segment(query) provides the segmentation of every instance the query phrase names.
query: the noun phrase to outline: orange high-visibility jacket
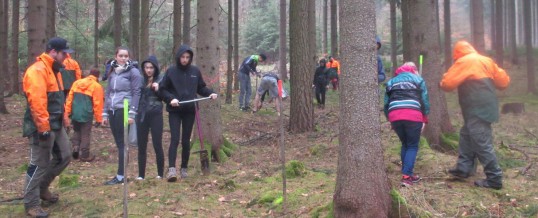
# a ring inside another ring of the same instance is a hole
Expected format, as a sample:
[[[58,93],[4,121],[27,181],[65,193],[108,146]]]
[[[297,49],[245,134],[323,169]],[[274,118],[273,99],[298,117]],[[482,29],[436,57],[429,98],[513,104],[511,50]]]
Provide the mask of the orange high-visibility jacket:
[[[62,120],[64,109],[63,87],[60,81],[59,73],[55,75],[52,69],[54,59],[46,53],[42,53],[39,57],[36,58],[36,62],[29,67],[26,71],[23,78],[23,88],[27,101],[28,105],[24,119],[23,130],[23,136],[29,136],[36,132],[43,132],[53,130],[59,130],[62,126]]]
[[[82,72],[78,63],[76,60],[72,59],[70,54],[67,54],[67,56],[63,63],[65,69],[61,70],[62,76],[62,82],[64,86],[65,89],[67,90],[71,89],[73,82],[78,80],[82,78]]]
[[[440,86],[444,91],[451,91],[458,88],[459,101],[464,118],[474,116],[490,122],[494,122],[498,120],[498,102],[495,89],[503,89],[507,88],[510,82],[510,78],[505,71],[496,64],[491,58],[478,54],[471,44],[465,41],[458,41],[454,47],[453,58],[455,62],[443,76]]]
[[[340,65],[338,61],[336,60],[331,61],[333,62],[329,61],[327,62],[326,67],[326,68],[330,69],[328,68],[336,68],[337,70],[338,75],[340,75],[341,71],[340,73]]]
[[[83,79],[75,81],[70,91],[66,101],[66,112],[69,117],[71,117],[72,121],[82,122],[80,123],[91,122],[95,118],[96,122],[102,122],[102,116],[104,97],[104,92],[102,87],[95,76],[91,75]]]

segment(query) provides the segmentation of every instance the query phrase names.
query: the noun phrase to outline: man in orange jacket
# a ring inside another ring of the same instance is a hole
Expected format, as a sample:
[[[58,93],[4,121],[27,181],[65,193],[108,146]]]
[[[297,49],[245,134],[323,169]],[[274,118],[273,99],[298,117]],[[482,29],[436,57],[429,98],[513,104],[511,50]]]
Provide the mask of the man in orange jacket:
[[[333,58],[335,57],[329,56],[328,59],[329,60],[326,64],[326,68],[328,69],[329,79],[331,82],[333,89],[333,91],[338,89],[340,72],[340,65],[338,61]]]
[[[73,51],[67,46],[67,42],[64,38],[54,37],[49,40],[47,44],[46,51],[36,58],[36,62],[31,65],[26,71],[23,78],[23,88],[27,101],[27,109],[24,117],[23,128],[23,136],[30,138],[30,162],[26,174],[26,181],[24,185],[24,204],[27,214],[33,217],[47,217],[48,213],[41,208],[40,203],[40,199],[53,203],[59,201],[59,196],[50,192],[49,187],[54,178],[59,175],[68,165],[70,161],[71,149],[67,134],[64,127],[70,125],[67,119],[64,115],[64,100],[63,87],[60,81],[59,69],[63,67],[62,63],[69,52]],[[50,157],[52,153],[52,161]]]
[[[64,68],[60,69],[62,81],[64,88],[64,93],[66,97],[69,93],[70,89],[71,89],[74,82],[81,79],[82,77],[82,72],[80,68],[79,63],[71,57],[71,55],[67,53],[67,57],[66,58],[63,62]]]
[[[102,117],[104,94],[103,88],[98,82],[98,80],[100,73],[97,69],[92,69],[89,76],[83,79],[78,80],[74,82],[66,101],[66,113],[71,119],[74,131],[74,134],[71,140],[73,147],[73,158],[78,160],[78,152],[81,151],[80,160],[84,162],[90,162],[94,160],[95,156],[90,154],[90,142],[93,117],[99,126],[102,121]]]
[[[507,88],[510,82],[510,78],[503,69],[499,67],[491,58],[478,54],[471,44],[465,41],[458,41],[454,47],[453,58],[455,62],[444,75],[440,85],[443,90],[447,91],[451,91],[457,88],[458,92],[459,101],[464,120],[464,124],[460,131],[459,150],[459,154],[456,168],[448,170],[451,175],[462,178],[467,178],[474,166],[475,156],[483,166],[486,176],[486,180],[478,180],[473,183],[479,187],[498,189],[502,189],[502,171],[498,163],[492,143],[492,132],[491,123],[496,122],[499,116],[498,105],[498,100],[496,94],[496,89],[503,89]]]

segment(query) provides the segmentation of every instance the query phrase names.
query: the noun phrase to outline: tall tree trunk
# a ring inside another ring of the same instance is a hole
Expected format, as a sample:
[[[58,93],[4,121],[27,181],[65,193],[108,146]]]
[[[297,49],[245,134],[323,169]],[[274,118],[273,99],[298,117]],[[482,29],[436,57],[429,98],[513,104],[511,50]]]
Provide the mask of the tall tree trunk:
[[[448,69],[452,63],[452,56],[451,37],[451,19],[450,12],[451,14],[450,4],[450,0],[444,0],[444,64],[445,70],[449,70]]]
[[[440,52],[438,37],[439,32],[431,32],[432,26],[435,30],[435,25],[439,25],[435,16],[435,2],[429,1],[402,1],[402,8],[406,8],[406,14],[402,14],[403,19],[402,22],[407,23],[408,31],[408,35],[407,39],[413,39],[408,42],[409,48],[408,55],[404,54],[404,60],[416,62],[421,53],[424,57],[424,61],[422,74],[428,87],[430,105],[437,105],[431,108],[429,116],[429,123],[426,127],[424,134],[430,145],[440,149],[441,141],[441,134],[454,131],[450,121],[444,93],[439,88],[438,84],[441,79],[442,75],[441,69],[443,69],[440,57]]]
[[[113,13],[114,19],[114,34],[113,32],[114,38],[114,46],[117,47],[121,46],[122,44],[121,40],[122,36],[122,0],[114,0],[114,15]]]
[[[141,59],[149,56],[149,34],[150,12],[150,1],[141,1],[141,17],[140,22],[141,20],[140,27],[140,55],[139,55]]]
[[[1,24],[0,31],[0,46],[0,64],[3,66],[8,66],[8,56],[7,49],[8,25],[5,25],[9,22],[7,21],[8,17],[8,10],[5,6],[8,2],[8,0],[0,0],[0,26]],[[8,114],[5,102],[4,91],[7,90],[7,85],[6,80],[0,78],[0,114]],[[9,78],[9,70],[4,70],[0,75],[4,78]]]
[[[233,14],[233,0],[228,0],[228,17],[227,15],[228,23],[228,28],[227,47],[228,45],[227,54],[227,70],[226,91],[226,98],[225,103],[228,104],[232,104],[233,82],[232,58],[233,54],[233,18],[232,20]]]
[[[234,43],[233,45],[235,49],[234,50],[234,67],[233,65],[234,73],[234,91],[238,91],[239,89],[238,69],[239,67],[239,2],[238,0],[234,0],[233,6],[234,8],[234,37]]]
[[[508,11],[507,22],[509,30],[507,31],[509,34],[509,44],[511,52],[511,60],[513,64],[518,64],[518,58],[516,40],[516,14],[515,1],[511,0],[513,1],[507,1],[507,9]]]
[[[322,0],[322,55],[326,54],[328,51],[328,35],[327,37],[328,31],[327,32],[328,23],[328,0]]]
[[[42,19],[46,16],[46,1],[28,1],[27,23],[28,29],[28,67],[35,62],[35,58],[41,54],[44,50],[47,41],[46,36],[46,19]]]
[[[524,12],[525,34],[525,44],[526,50],[527,72],[527,83],[528,81],[527,92],[536,94],[535,74],[534,69],[535,71],[533,56],[534,52],[532,46],[532,26],[531,7],[530,0],[526,0],[524,3]]]
[[[311,66],[315,66],[317,63],[317,53],[318,55],[317,46],[316,21],[316,17],[315,13],[316,9],[316,1],[307,1],[309,2],[308,9],[308,13],[309,19],[308,17],[309,24],[308,29],[310,37],[310,49],[311,49],[309,53],[310,57],[310,62]]]
[[[310,32],[310,18],[308,13],[310,0],[294,0],[290,2],[290,21],[289,25],[290,41],[290,59],[291,93],[290,120],[290,131],[294,133],[299,133],[311,131],[314,125],[313,108],[311,82],[313,78],[312,69],[312,58],[313,54],[309,54],[312,50],[311,48],[312,44]]]
[[[129,38],[130,50],[131,50],[129,55],[131,60],[137,60],[141,57],[139,57],[140,46],[139,48],[140,18],[140,0],[130,0],[129,3],[130,13],[129,11],[130,19],[130,29]]]
[[[220,50],[218,42],[219,13],[220,9],[218,0],[205,0],[201,1],[197,1],[197,13],[198,19],[197,36],[197,63],[208,86],[216,93],[220,93],[219,70],[219,64]],[[220,104],[218,100],[202,103],[200,112],[202,119],[201,127],[207,137],[208,141],[211,145],[213,159],[219,161],[218,154],[220,147],[223,143],[223,139],[221,123]]]
[[[184,3],[184,12],[183,31],[183,43],[189,45],[190,45],[191,41],[191,0],[185,0]]]
[[[99,33],[98,35],[99,29],[99,5],[99,0],[95,0],[94,3],[94,67],[100,66],[99,65],[98,51]]]
[[[378,105],[379,96],[378,91],[377,77],[370,72],[376,72],[375,65],[376,46],[371,41],[376,32],[375,11],[375,2],[370,0],[341,0],[340,4],[346,6],[340,8],[341,25],[342,29],[341,36],[341,43],[345,45],[341,49],[342,73],[340,103],[338,163],[337,170],[336,186],[333,200],[335,217],[388,217],[391,206],[390,188],[383,156],[383,149],[381,145],[380,124]]]
[[[286,21],[287,11],[286,4],[286,0],[280,0],[280,15],[279,20],[280,18],[279,27],[279,70],[280,78],[284,81],[288,80],[287,63],[287,55],[286,51],[287,45],[287,37],[286,26],[287,22]]]
[[[12,25],[11,32],[12,30],[11,45],[11,53],[10,57],[11,81],[11,92],[16,93],[21,93],[21,89],[19,75],[19,30],[20,0],[12,0]]]
[[[411,57],[410,50],[410,44],[409,44],[411,40],[410,35],[411,34],[409,24],[407,21],[411,18],[408,18],[408,17],[410,13],[408,7],[409,4],[405,4],[402,2],[400,8],[401,6],[401,22],[402,28],[401,26],[402,36],[402,49],[404,60],[406,56],[407,57]]]
[[[482,54],[484,54],[485,50],[484,31],[484,12],[483,14],[484,6],[483,1],[470,1],[471,9],[471,23],[471,33],[472,41],[473,45],[478,52]]]
[[[498,65],[501,67],[503,66],[504,58],[503,36],[503,20],[502,11],[503,7],[502,0],[495,0],[495,48],[494,46],[495,54],[495,59]]]
[[[338,55],[338,25],[337,18],[338,20],[337,9],[338,5],[337,4],[337,0],[330,0],[330,7],[331,11],[330,14],[331,22],[330,27],[331,25],[331,53],[330,55],[337,57]]]
[[[174,57],[174,56],[181,44],[181,1],[174,1],[173,10],[173,46],[172,57]],[[186,0],[185,2],[189,1],[190,0]]]
[[[55,36],[56,36],[56,30],[55,26],[56,20],[56,0],[47,0],[47,6],[46,4],[47,9],[46,16],[46,35],[47,39],[51,38]]]
[[[391,43],[391,59],[392,67],[391,72],[394,74],[398,66],[397,59],[397,49],[398,37],[397,33],[396,16],[396,6],[397,0],[390,0],[390,13]]]

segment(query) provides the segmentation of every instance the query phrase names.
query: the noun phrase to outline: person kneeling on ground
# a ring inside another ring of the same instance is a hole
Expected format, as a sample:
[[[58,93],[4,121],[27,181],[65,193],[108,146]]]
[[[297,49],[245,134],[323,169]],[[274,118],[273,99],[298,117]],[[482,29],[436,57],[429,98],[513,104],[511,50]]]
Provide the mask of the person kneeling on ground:
[[[425,81],[418,74],[415,64],[411,62],[407,62],[395,71],[395,76],[386,83],[386,91],[384,101],[384,109],[385,115],[390,122],[392,128],[398,136],[402,144],[401,151],[402,173],[401,185],[407,187],[419,182],[421,178],[413,173],[414,166],[419,147],[420,136],[425,126],[428,121],[427,117],[430,107],[427,89]]]
[[[254,102],[255,107],[252,112],[257,112],[262,107],[261,96],[262,95],[267,91],[268,91],[271,98],[275,103],[275,106],[278,114],[280,117],[280,107],[281,101],[278,95],[278,81],[280,80],[278,76],[274,73],[266,73],[262,78],[257,91],[256,89],[256,94]]]

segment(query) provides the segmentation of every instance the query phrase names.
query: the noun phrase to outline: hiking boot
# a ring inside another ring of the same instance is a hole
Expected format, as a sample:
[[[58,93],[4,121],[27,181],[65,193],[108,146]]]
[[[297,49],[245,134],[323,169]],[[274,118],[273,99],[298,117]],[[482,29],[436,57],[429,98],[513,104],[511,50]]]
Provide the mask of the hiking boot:
[[[414,183],[418,183],[421,179],[422,178],[416,175],[411,176],[403,175],[401,181],[401,185],[405,187],[409,187],[413,185]]]
[[[169,182],[173,182],[177,181],[177,173],[175,167],[170,167],[168,171],[167,177],[167,181]]]
[[[44,218],[48,217],[49,214],[39,206],[35,206],[26,210],[27,215],[31,217],[40,218]]]
[[[124,183],[125,178],[121,180],[118,180],[116,176],[114,178],[109,181],[105,182],[105,185],[113,185],[120,184]]]
[[[454,169],[450,169],[449,168],[448,173],[455,177],[463,179],[468,178],[469,176],[468,174],[463,172],[456,168]]]
[[[181,168],[180,173],[181,178],[183,179],[188,177],[187,168]]]
[[[89,155],[88,157],[81,157],[80,160],[82,162],[91,162],[95,159],[95,155],[91,154],[93,155]]]
[[[495,189],[495,190],[499,190],[502,189],[502,184],[499,186],[495,186],[491,185],[486,181],[488,180],[483,179],[481,180],[477,180],[474,182],[475,186],[479,187]]]
[[[44,201],[46,201],[53,204],[59,201],[59,195],[54,193],[51,193],[48,189],[48,188],[41,191],[40,192],[40,198]]]
[[[75,160],[79,158],[79,146],[73,146],[73,150],[72,155],[73,159],[75,159]]]

